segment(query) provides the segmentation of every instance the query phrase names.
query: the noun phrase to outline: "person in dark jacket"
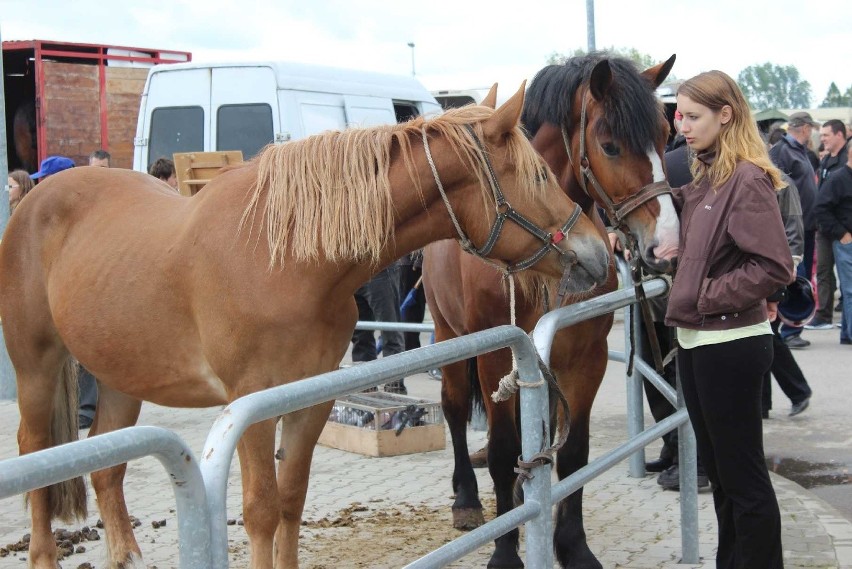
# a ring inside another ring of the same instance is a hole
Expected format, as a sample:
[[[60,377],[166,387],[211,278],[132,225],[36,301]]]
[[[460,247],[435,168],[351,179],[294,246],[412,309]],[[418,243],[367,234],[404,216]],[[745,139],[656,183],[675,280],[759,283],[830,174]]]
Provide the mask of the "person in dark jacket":
[[[852,344],[852,145],[848,145],[846,165],[832,174],[821,189],[816,209],[818,221],[822,231],[833,240],[833,249],[842,299],[842,310],[840,344]]]
[[[809,406],[812,390],[788,346],[779,334],[780,318],[771,323],[773,334],[773,359],[770,371],[765,374],[762,391],[762,417],[768,419],[772,404],[771,378],[774,376],[781,389],[791,402],[791,410],[788,416],[795,416],[805,411]],[[796,186],[789,176],[783,173],[782,177],[785,187],[777,192],[778,204],[794,265],[798,265],[802,259],[804,247],[804,234],[801,204]]]
[[[829,330],[833,328],[833,317],[834,295],[837,288],[834,271],[833,239],[821,230],[818,223],[815,248],[817,259],[817,287],[818,309],[815,316],[804,328],[822,330]],[[845,167],[847,152],[846,128],[842,121],[834,119],[825,122],[820,129],[820,140],[826,151],[825,157],[821,160],[818,171],[818,195],[827,179],[832,173]]]
[[[766,299],[792,281],[794,269],[775,193],[784,186],[780,174],[770,160],[741,90],[726,73],[711,70],[688,80],[677,89],[677,107],[683,116],[682,131],[688,144],[697,154],[691,166],[695,181],[673,192],[681,217],[681,245],[678,269],[670,292],[665,324],[676,327],[679,346],[677,365],[686,406],[695,432],[698,452],[713,488],[719,540],[716,561],[717,569],[779,569],[783,567],[780,512],[765,462],[760,405],[762,380],[773,359],[771,321],[776,317],[777,305]]]
[[[797,112],[791,114],[788,120],[787,135],[769,150],[770,158],[777,167],[792,178],[799,191],[802,208],[805,233],[805,246],[803,260],[798,267],[798,274],[812,281],[815,242],[816,222],[813,210],[816,197],[816,175],[808,155],[807,144],[813,134],[813,128],[817,128],[821,125],[813,120],[808,112]],[[801,337],[802,328],[783,325],[780,334],[792,349],[802,349],[810,345],[809,341]]]

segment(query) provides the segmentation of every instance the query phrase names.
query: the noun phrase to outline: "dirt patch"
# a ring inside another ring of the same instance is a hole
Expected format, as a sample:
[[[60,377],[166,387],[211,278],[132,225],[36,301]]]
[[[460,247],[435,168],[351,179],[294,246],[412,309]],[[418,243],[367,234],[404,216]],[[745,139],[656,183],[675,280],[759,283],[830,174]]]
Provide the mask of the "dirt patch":
[[[300,568],[305,569],[378,569],[402,567],[464,534],[452,527],[452,514],[449,506],[437,508],[431,506],[401,503],[391,505],[381,500],[368,503],[354,503],[332,516],[303,521],[300,536]],[[493,545],[489,544],[448,567],[455,568],[485,567],[492,552]],[[248,562],[248,545],[242,544],[230,548],[232,566],[240,566]],[[487,521],[494,518],[494,501],[484,500]]]

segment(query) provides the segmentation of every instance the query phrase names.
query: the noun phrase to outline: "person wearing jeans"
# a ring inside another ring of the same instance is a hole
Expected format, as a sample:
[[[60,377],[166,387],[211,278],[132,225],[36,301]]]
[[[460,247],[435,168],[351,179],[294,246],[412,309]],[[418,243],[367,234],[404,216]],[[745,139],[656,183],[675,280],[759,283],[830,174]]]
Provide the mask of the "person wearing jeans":
[[[821,229],[833,239],[833,249],[842,299],[842,312],[840,336],[840,344],[852,345],[852,145],[849,145],[845,167],[834,172],[825,183],[820,191],[816,208],[817,218]]]

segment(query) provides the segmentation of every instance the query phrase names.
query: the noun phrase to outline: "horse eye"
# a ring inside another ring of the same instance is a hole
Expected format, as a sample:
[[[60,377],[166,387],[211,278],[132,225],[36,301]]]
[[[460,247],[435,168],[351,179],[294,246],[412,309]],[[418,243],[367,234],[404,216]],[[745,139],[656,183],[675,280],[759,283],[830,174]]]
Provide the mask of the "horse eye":
[[[601,144],[601,148],[607,156],[613,157],[619,155],[620,149],[612,143],[608,142]]]

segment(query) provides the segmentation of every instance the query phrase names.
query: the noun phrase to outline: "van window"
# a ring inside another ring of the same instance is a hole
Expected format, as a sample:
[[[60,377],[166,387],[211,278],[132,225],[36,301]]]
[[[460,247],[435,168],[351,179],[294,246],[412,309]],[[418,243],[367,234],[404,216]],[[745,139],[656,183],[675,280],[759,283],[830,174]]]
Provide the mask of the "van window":
[[[223,105],[218,108],[217,115],[217,150],[240,150],[246,160],[254,156],[266,145],[274,140],[272,110],[270,104],[245,104]]]
[[[436,95],[437,100],[445,110],[462,107],[466,105],[475,103],[474,98],[468,95]]]
[[[416,106],[412,103],[394,102],[394,107],[397,123],[403,123],[419,116],[419,112]]]
[[[204,151],[204,110],[196,105],[191,107],[166,107],[156,108],[152,113],[150,135],[149,165],[162,156],[172,159],[172,155],[177,152]]]

